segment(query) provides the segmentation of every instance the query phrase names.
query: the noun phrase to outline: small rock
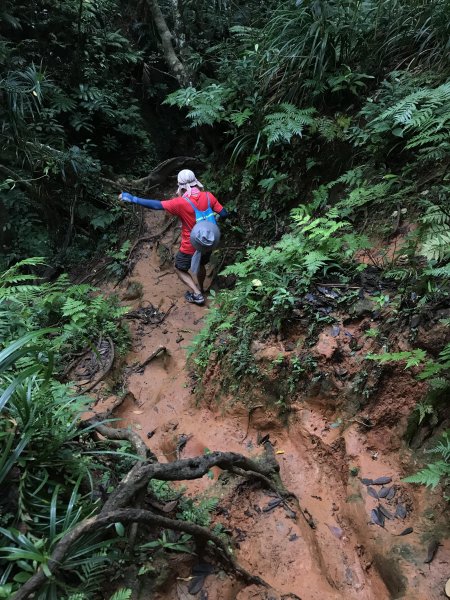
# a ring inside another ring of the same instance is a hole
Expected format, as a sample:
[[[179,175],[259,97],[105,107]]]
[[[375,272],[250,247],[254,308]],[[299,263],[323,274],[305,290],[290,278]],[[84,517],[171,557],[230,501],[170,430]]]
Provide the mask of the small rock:
[[[411,318],[410,323],[410,327],[413,328],[417,328],[420,323],[421,319],[420,315],[413,315]]]
[[[371,316],[372,312],[374,311],[376,307],[374,303],[368,298],[364,298],[359,300],[351,307],[349,312],[355,317],[360,318],[367,316]]]

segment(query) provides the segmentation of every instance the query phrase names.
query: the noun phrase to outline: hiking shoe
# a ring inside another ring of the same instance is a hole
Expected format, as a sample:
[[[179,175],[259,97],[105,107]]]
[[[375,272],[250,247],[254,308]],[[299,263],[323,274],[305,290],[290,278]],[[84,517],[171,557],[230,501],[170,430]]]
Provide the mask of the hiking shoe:
[[[205,300],[203,295],[201,294],[195,294],[192,292],[189,292],[189,291],[185,293],[185,298],[188,302],[193,303],[200,305],[204,304]]]

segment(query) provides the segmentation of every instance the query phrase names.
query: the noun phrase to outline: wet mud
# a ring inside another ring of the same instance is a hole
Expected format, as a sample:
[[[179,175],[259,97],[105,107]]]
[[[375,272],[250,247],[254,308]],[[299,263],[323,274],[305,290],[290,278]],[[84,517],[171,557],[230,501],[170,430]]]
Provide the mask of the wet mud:
[[[222,524],[232,537],[238,562],[250,572],[265,579],[273,589],[246,585],[217,568],[205,577],[196,593],[192,594],[192,559],[174,558],[173,575],[160,592],[142,590],[141,598],[163,600],[198,598],[212,600],[235,600],[297,598],[304,600],[384,600],[400,598],[411,600],[437,600],[443,598],[444,585],[450,575],[450,544],[438,530],[446,509],[439,494],[401,481],[411,467],[411,458],[393,428],[366,428],[358,422],[349,422],[343,427],[333,427],[336,417],[328,398],[317,395],[309,402],[293,402],[289,423],[282,422],[275,411],[258,407],[250,414],[246,405],[231,398],[215,397],[213,390],[221,375],[218,369],[210,376],[209,395],[202,401],[193,397],[185,355],[195,334],[199,331],[208,308],[189,304],[184,299],[185,290],[167,259],[173,249],[177,231],[169,230],[159,245],[143,244],[138,251],[138,259],[129,278],[143,283],[143,297],[123,303],[135,310],[152,304],[161,313],[171,310],[161,324],[145,323],[141,320],[129,320],[134,345],[126,358],[125,373],[127,396],[114,415],[121,420],[116,425],[133,427],[162,462],[203,454],[207,450],[234,451],[249,455],[259,454],[258,435],[269,434],[274,447],[285,487],[297,496],[299,502],[276,503],[270,493],[254,483],[243,482],[237,486],[221,479],[217,468],[212,479],[208,477],[187,483],[188,494],[208,493],[221,499],[214,521]],[[406,413],[405,402],[396,397],[397,407],[392,409],[387,382],[381,392],[380,405],[373,401],[372,418],[376,423],[378,411]],[[336,339],[331,332],[320,337],[315,352],[329,360],[335,349]],[[147,229],[151,232],[163,229],[165,216],[148,210],[145,216]],[[389,515],[395,515],[398,505],[404,507],[403,517],[383,518],[383,525],[377,524],[371,516],[381,505]],[[425,563],[429,544],[439,534],[440,544],[431,562]],[[379,494],[383,486],[374,482],[381,477],[392,479],[384,487],[389,489],[381,499],[370,494],[369,487]],[[145,361],[160,345],[167,349],[138,372],[135,367]],[[102,412],[110,401],[107,397],[99,400],[94,410]],[[124,280],[118,293],[124,294],[128,283]],[[399,535],[410,527],[413,532]]]

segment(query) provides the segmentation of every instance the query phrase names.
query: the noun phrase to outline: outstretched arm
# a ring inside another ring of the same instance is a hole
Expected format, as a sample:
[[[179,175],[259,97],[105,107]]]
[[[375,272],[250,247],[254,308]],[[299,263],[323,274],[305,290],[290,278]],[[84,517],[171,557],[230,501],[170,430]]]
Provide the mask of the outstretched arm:
[[[119,196],[119,200],[132,203],[138,204],[151,209],[158,210],[163,210],[162,202],[158,200],[148,199],[142,199],[125,192],[122,192]]]
[[[218,214],[221,220],[221,221],[226,219],[229,215],[228,211],[224,208],[222,208],[222,209]]]

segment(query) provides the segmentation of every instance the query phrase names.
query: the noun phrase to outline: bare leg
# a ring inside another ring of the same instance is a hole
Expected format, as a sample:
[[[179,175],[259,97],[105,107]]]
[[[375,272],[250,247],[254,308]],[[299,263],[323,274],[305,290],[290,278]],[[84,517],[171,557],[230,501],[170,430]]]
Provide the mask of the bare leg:
[[[201,294],[201,292],[199,288],[195,285],[195,283],[192,278],[188,272],[182,271],[176,268],[175,270],[180,280],[196,294]]]
[[[206,275],[206,270],[204,265],[201,265],[199,271],[197,275],[198,286],[202,293],[203,295],[204,291],[204,283]]]

